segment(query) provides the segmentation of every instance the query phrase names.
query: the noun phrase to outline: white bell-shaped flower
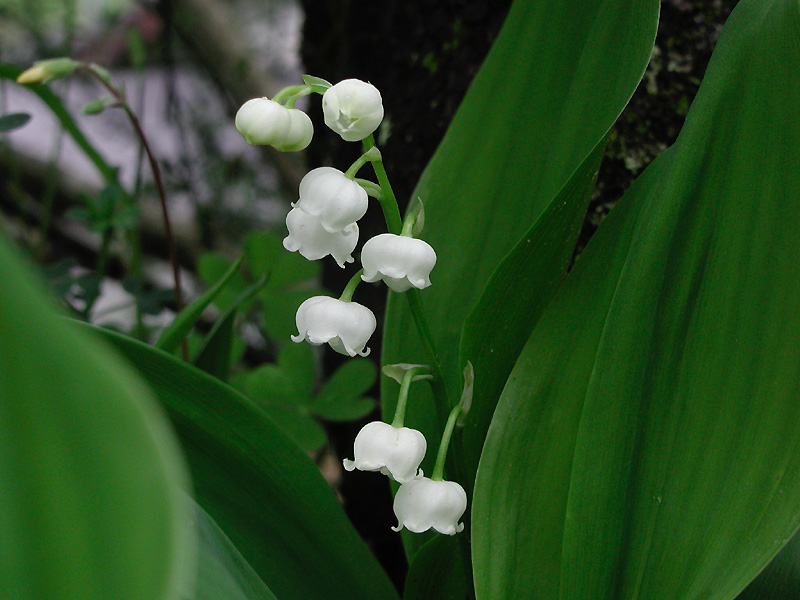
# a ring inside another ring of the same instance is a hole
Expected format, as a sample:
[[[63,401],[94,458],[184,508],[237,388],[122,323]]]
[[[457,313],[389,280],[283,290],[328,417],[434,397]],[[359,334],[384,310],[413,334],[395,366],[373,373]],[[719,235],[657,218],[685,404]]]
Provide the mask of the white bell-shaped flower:
[[[415,533],[421,533],[431,528],[442,534],[452,535],[463,530],[463,523],[458,523],[466,508],[467,496],[461,485],[451,481],[435,481],[425,477],[402,483],[395,496],[393,508],[398,521],[397,527],[393,527],[393,531],[399,531],[404,527]]]
[[[432,247],[423,240],[387,233],[378,235],[368,240],[362,248],[361,259],[364,270],[362,279],[367,282],[382,280],[395,292],[404,292],[411,287],[421,289],[430,286],[430,273],[437,260],[436,254]]]
[[[366,191],[359,184],[345,176],[343,172],[331,167],[321,167],[312,170],[304,176],[299,185],[299,200],[293,205],[318,218],[323,228],[330,233],[340,232],[364,216],[368,207],[368,197]]]
[[[286,223],[289,234],[283,241],[284,248],[292,252],[297,251],[308,260],[317,260],[329,255],[333,257],[342,269],[346,263],[353,262],[352,253],[357,243],[359,232],[357,224],[352,223],[342,230],[334,233],[327,232],[318,218],[306,212],[301,207],[295,207],[287,214]]]
[[[418,469],[427,449],[427,444],[422,432],[406,427],[396,427],[383,422],[377,421],[366,424],[357,435],[354,444],[355,460],[344,459],[343,463],[345,470],[379,471],[399,482],[403,483],[422,476],[422,471]]]
[[[367,356],[370,350],[365,348],[367,342],[376,329],[376,319],[371,310],[361,304],[349,302],[326,296],[314,296],[301,303],[296,315],[296,323],[299,333],[290,337],[293,341],[299,343],[305,340],[315,345],[327,343],[337,352],[351,357],[356,355]]]
[[[287,108],[279,103],[265,98],[256,98],[248,101],[239,109],[235,118],[235,126],[247,143],[254,145],[269,145],[281,151],[298,151],[307,147],[313,136],[313,125],[308,115],[298,109]]]
[[[340,82],[327,89],[323,95],[322,104],[325,124],[346,141],[358,141],[362,140],[374,132],[382,121],[384,114],[384,110],[380,93],[373,85],[356,79],[348,79]]]

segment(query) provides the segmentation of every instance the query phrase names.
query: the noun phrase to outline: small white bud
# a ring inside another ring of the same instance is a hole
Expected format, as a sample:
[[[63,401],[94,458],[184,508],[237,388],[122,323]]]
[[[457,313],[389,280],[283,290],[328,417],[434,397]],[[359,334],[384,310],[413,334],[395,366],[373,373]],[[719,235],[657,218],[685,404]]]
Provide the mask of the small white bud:
[[[298,151],[307,147],[313,136],[313,126],[309,117],[304,112],[293,108],[289,109],[282,105],[266,98],[258,98],[247,101],[239,110],[235,118],[235,126],[247,143],[254,145],[269,145],[281,151]]]
[[[325,124],[346,141],[361,141],[375,131],[383,119],[384,113],[380,92],[371,84],[355,79],[346,79],[332,86],[323,94],[322,103]]]
[[[356,355],[367,356],[370,350],[364,347],[376,328],[376,319],[371,310],[360,304],[353,302],[347,302],[327,296],[314,296],[303,302],[298,309],[296,316],[296,323],[299,334],[290,338],[295,342],[307,341],[314,345],[329,344],[332,349],[341,354],[352,356]]]
[[[388,287],[397,292],[404,292],[411,287],[422,289],[430,285],[430,273],[437,260],[436,254],[432,247],[423,240],[386,233],[373,237],[364,244],[361,254],[361,260],[364,270],[362,279],[367,282],[384,281]]]

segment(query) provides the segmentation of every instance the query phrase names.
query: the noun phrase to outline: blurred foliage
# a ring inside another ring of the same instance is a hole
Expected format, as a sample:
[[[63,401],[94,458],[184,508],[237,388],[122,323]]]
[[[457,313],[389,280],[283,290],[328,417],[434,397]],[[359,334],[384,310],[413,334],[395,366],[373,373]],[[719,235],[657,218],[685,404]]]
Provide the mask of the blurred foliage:
[[[376,382],[377,370],[373,362],[366,359],[354,359],[342,365],[320,389],[314,393],[317,370],[314,358],[315,353],[311,345],[305,344],[288,344],[281,352],[276,363],[270,363],[234,377],[231,383],[244,394],[263,408],[302,449],[311,452],[318,450],[326,443],[326,433],[317,420],[347,421],[359,419],[369,414],[375,407],[375,400],[363,396]]]

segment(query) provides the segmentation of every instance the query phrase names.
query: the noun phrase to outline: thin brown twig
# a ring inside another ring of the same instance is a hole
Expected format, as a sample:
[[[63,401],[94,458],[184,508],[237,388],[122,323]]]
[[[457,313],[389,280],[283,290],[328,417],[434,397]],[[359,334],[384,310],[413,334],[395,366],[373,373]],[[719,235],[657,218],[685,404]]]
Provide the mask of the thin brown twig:
[[[160,202],[165,227],[168,249],[175,285],[174,289],[177,312],[181,311],[184,306],[180,275],[180,269],[177,257],[177,251],[168,210],[166,195],[161,170],[157,162],[138,118],[127,103],[124,93],[116,87],[89,65],[82,63],[78,63],[80,68],[86,72],[101,84],[104,88],[110,92],[115,101],[115,105],[123,109],[132,125],[148,159]],[[188,352],[185,340],[181,344],[183,359],[188,361]]]

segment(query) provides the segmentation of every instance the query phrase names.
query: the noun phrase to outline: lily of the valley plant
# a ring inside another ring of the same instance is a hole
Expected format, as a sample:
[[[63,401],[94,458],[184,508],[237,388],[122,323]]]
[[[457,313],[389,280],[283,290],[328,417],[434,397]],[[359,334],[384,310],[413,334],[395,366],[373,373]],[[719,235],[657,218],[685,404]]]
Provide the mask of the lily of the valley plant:
[[[607,142],[626,145],[612,129],[652,60],[648,90],[657,86],[669,48],[654,49],[659,0],[515,1],[504,26],[401,215],[376,138],[403,134],[378,128],[404,103],[355,78],[333,84],[312,75],[270,97],[248,100],[234,119],[244,142],[297,152],[324,134],[362,145],[356,162],[313,167],[303,179],[274,255],[298,261],[333,261],[351,275],[345,289],[297,296],[294,336],[283,340],[277,362],[259,370],[274,396],[302,397],[291,410],[332,420],[353,419],[359,401],[338,404],[347,376],[315,385],[309,344],[345,355],[345,374],[380,358],[382,417],[362,426],[343,460],[344,482],[371,478],[392,490],[394,514],[379,524],[405,551],[409,566],[403,593],[408,600],[753,600],[800,598],[800,152],[800,4],[795,0],[741,0],[729,18],[679,137],[625,193],[575,260],[575,249]],[[0,596],[21,600],[182,600],[186,599],[397,600],[398,592],[313,461],[292,441],[290,428],[225,380],[238,309],[264,291],[257,281],[220,317],[199,351],[180,346],[203,311],[237,275],[238,262],[179,314],[153,347],[125,336],[58,319],[21,259],[2,241],[0,255]],[[106,70],[65,58],[2,72],[47,102],[64,121],[66,112],[44,83],[79,70],[112,95],[100,108],[123,108],[140,135],[144,132]],[[381,349],[374,341],[377,320],[360,287],[367,283],[388,289]],[[380,206],[387,230],[365,241],[357,226],[372,202]],[[306,95],[326,126],[317,132],[296,102]],[[436,76],[438,50],[413,58]],[[69,119],[67,130],[86,149],[79,128]],[[110,183],[119,186],[114,168],[102,168]],[[457,38],[441,52],[464,52]],[[155,180],[158,162],[147,149]]]
[[[387,178],[380,183],[355,178],[358,172],[368,162],[381,162],[381,155],[374,143],[373,134],[380,124],[384,113],[380,92],[372,85],[352,78],[331,86],[314,77],[306,77],[307,85],[287,88],[277,93],[276,98],[286,97],[286,106],[265,98],[251,100],[243,105],[236,117],[237,128],[248,143],[262,143],[284,151],[293,141],[294,130],[271,125],[272,115],[283,115],[275,106],[285,111],[297,111],[290,106],[296,98],[322,89],[322,103],[326,125],[348,142],[364,142],[364,153],[345,173],[331,167],[320,167],[309,172],[300,183],[299,198],[285,219],[289,233],[283,243],[288,251],[298,251],[310,261],[332,256],[340,267],[353,260],[351,255],[358,241],[358,221],[367,212],[368,192],[380,202],[387,216],[387,227],[392,228],[389,215],[400,214]],[[436,253],[428,243],[413,236],[421,230],[424,212],[421,204],[407,216],[400,232],[381,234],[366,241],[361,252],[363,268],[355,274],[338,299],[320,296],[310,298],[300,305],[296,318],[298,333],[291,340],[319,345],[327,343],[336,352],[350,356],[370,354],[366,345],[376,326],[376,320],[370,309],[351,300],[360,282],[384,282],[393,291],[401,293],[413,288],[422,289],[431,285],[430,274],[436,263]],[[345,470],[379,471],[401,484],[394,505],[399,524],[416,533],[432,529],[451,536],[464,529],[459,520],[466,509],[467,495],[460,483],[441,480],[452,427],[444,434],[432,479],[425,478],[418,468],[425,455],[428,443],[420,431],[404,427],[405,410],[410,383],[424,366],[408,367],[403,376],[393,423],[371,422],[360,431],[354,442],[355,460],[344,460]],[[464,412],[462,402],[453,409],[454,416]]]

